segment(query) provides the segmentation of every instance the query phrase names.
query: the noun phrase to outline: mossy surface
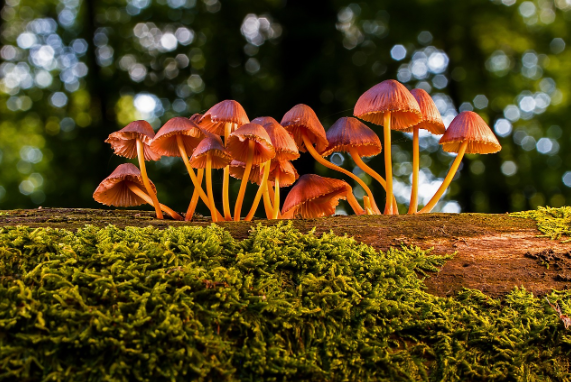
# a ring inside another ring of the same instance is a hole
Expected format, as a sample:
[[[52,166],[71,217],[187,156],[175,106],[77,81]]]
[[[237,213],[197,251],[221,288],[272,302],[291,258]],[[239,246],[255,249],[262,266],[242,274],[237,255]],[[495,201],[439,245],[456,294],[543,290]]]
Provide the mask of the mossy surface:
[[[562,242],[571,242],[571,206],[565,206],[563,207],[540,207],[536,210],[526,211],[514,213],[511,214],[512,216],[532,219],[536,221],[538,230],[543,233],[542,237],[559,240],[563,239]]]
[[[222,227],[127,228],[87,226],[74,232],[59,229],[14,227],[0,228],[0,380],[153,381],[169,380],[368,381],[452,381],[503,380],[525,381],[570,380],[571,337],[548,302],[518,288],[501,300],[490,298],[476,290],[465,290],[453,298],[437,297],[426,292],[421,277],[441,266],[447,259],[410,246],[381,252],[346,237],[300,233],[289,223],[270,227],[256,226],[245,241],[236,240]],[[570,292],[553,292],[548,298],[569,315],[571,308]]]

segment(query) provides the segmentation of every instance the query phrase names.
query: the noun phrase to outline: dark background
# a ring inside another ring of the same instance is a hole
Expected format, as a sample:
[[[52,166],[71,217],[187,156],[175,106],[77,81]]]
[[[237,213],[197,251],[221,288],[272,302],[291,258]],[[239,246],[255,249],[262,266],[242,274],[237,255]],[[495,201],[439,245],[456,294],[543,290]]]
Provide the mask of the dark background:
[[[570,0],[513,1],[460,0],[372,1],[367,2],[282,0],[238,1],[202,0],[64,0],[3,0],[0,23],[0,209],[45,206],[97,207],[91,196],[98,183],[125,159],[114,156],[109,146],[103,142],[107,135],[136,119],[146,119],[157,129],[170,118],[204,111],[223,99],[235,99],[243,105],[250,118],[268,115],[279,120],[295,103],[308,103],[316,112],[326,129],[339,117],[350,116],[358,96],[378,82],[394,77],[410,88],[422,87],[433,96],[447,124],[459,110],[473,110],[480,114],[496,132],[503,148],[499,154],[465,156],[462,169],[437,209],[449,212],[501,212],[527,209],[542,205],[562,206],[571,196],[571,147],[569,115],[570,52],[567,48]],[[184,212],[192,189],[181,159],[166,158],[146,166],[159,191],[160,201]],[[442,152],[437,137],[421,136],[421,205],[434,193],[454,157]],[[393,132],[393,156],[396,194],[404,212],[410,192],[411,139],[407,134]],[[305,155],[294,163],[301,174],[311,172],[340,178]],[[382,203],[383,189],[362,173]],[[336,155],[332,160],[352,169],[351,158]],[[382,155],[368,162],[384,174]],[[221,171],[215,175],[218,193],[221,188]],[[239,183],[231,183],[236,194]],[[250,199],[256,187],[249,187]]]

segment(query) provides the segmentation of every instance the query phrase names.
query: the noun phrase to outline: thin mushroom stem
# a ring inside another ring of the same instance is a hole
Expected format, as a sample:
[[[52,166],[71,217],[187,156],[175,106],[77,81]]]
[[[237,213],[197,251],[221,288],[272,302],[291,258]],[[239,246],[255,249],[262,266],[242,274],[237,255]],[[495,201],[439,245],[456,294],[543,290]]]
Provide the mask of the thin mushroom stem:
[[[272,187],[270,183],[268,181],[267,187],[267,191],[268,199],[270,203],[270,207],[272,208],[273,211],[273,207],[275,200],[275,191]],[[281,219],[282,217],[281,211],[278,207],[278,218]]]
[[[193,192],[192,197],[187,210],[185,220],[187,221],[191,221],[193,217],[199,198],[199,193],[196,188],[195,188]],[[197,174],[197,178],[199,185],[200,183],[201,186],[204,173],[204,169],[198,169]]]
[[[372,198],[372,194],[371,191],[361,179],[354,174],[326,160],[317,152],[310,141],[305,132],[302,132],[302,138],[307,149],[316,161],[328,168],[338,171],[352,178],[365,190],[368,195]],[[363,214],[365,211],[359,206],[360,211],[359,215]]]
[[[147,203],[153,205],[152,198],[135,184],[135,183],[127,181],[126,183],[129,189]],[[184,220],[183,217],[167,206],[159,203],[160,208],[174,219],[177,220]]]
[[[374,214],[372,205],[371,204],[369,197],[365,195],[364,197],[363,195],[363,203],[365,210],[367,214],[372,215]]]
[[[163,215],[159,205],[160,205],[159,201],[150,184],[146,170],[144,155],[144,148],[143,143],[141,139],[137,138],[136,141],[137,150],[139,166],[144,185],[147,192],[150,196],[152,201],[151,205],[155,208],[156,215],[158,219],[163,219]]]
[[[211,175],[212,165],[211,154],[212,153],[208,152],[206,162],[206,178],[207,190],[209,202],[208,206],[211,212],[212,221],[217,223],[216,211],[215,213],[216,208],[215,207],[213,194],[212,187],[212,173]]]
[[[355,148],[351,148],[349,152],[352,158],[359,168],[379,182],[386,192],[386,183],[384,178],[373,169],[366,164],[362,159]],[[393,196],[393,209],[398,212],[398,209],[395,197]]]
[[[222,192],[223,196],[223,205],[224,219],[228,221],[232,221],[232,217],[230,209],[229,194],[229,164],[223,168],[223,188]],[[227,143],[228,137],[232,131],[233,123],[226,123],[224,130],[224,141],[225,147]]]
[[[269,190],[269,181],[267,185],[267,186],[263,193],[263,200],[264,208],[266,215],[267,219],[271,219],[273,215],[273,204],[271,201]]]
[[[391,146],[391,130],[390,126],[391,122],[391,112],[386,112],[384,115],[384,143],[385,149],[384,153],[385,165],[386,187],[386,197],[385,214],[395,214],[392,207],[393,189],[392,167]]]
[[[468,145],[468,141],[464,141],[461,146],[455,159],[453,162],[449,171],[443,182],[435,194],[430,200],[418,213],[429,213],[434,207],[440,199],[451,182],[458,169],[465,152]]]
[[[279,175],[279,171],[277,171],[276,174],[274,182],[275,191],[274,192],[274,203],[272,219],[277,219],[280,208],[280,187],[279,180],[280,176]]]
[[[240,217],[243,201],[245,194],[247,182],[248,182],[253,160],[255,145],[255,141],[250,138],[248,146],[248,152],[247,159],[244,172],[241,183],[238,196],[235,204],[234,217],[234,221],[240,221]]]
[[[196,190],[198,190],[200,198],[206,206],[209,206],[209,199],[204,191],[201,186],[201,182],[197,179],[193,169],[190,165],[184,144],[181,137],[177,135],[177,142],[178,148],[184,163],[186,167],[192,182]],[[222,215],[215,209],[216,216],[219,221],[223,219]]]
[[[416,214],[418,207],[418,194],[419,172],[419,128],[414,126],[413,131],[413,144],[412,179],[412,189],[410,202],[409,207],[408,214]]]
[[[262,196],[264,190],[267,190],[267,184],[270,171],[270,159],[264,163],[264,171],[262,181],[255,196],[254,201],[248,214],[245,219],[245,221],[251,221],[256,211]]]
[[[365,212],[360,206],[358,202],[352,192],[351,193],[347,193],[347,200],[356,215],[363,215]]]

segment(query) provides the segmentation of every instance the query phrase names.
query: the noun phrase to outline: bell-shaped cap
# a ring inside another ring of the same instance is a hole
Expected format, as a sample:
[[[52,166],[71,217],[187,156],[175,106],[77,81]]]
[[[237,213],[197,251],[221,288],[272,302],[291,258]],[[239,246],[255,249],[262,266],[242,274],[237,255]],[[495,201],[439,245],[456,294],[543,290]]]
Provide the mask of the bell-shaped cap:
[[[282,210],[282,215],[287,218],[295,217],[310,218],[314,218],[333,215],[340,199],[346,199],[348,193],[352,192],[351,187],[344,181],[336,179],[322,177],[312,174],[302,175],[289,192],[284,202]]]
[[[425,90],[417,88],[411,90],[411,93],[417,101],[420,107],[422,118],[421,122],[407,129],[406,132],[412,132],[414,128],[418,127],[418,128],[426,130],[435,135],[442,135],[446,131],[441,115],[432,98]]]
[[[142,177],[139,169],[131,163],[126,163],[120,165],[106,178],[101,182],[93,194],[93,198],[98,202],[108,206],[127,207],[136,206],[147,203],[145,201],[130,190],[127,185],[127,181],[134,183],[146,193]],[[156,195],[156,189],[153,183],[150,182],[153,191]]]
[[[115,154],[124,157],[131,159],[137,157],[137,149],[136,140],[139,139],[142,141],[144,148],[144,158],[148,161],[158,161],[162,156],[153,151],[150,146],[152,139],[156,136],[152,127],[147,121],[139,120],[130,123],[122,129],[109,135],[105,142],[110,144],[113,149]]]
[[[284,127],[279,124],[273,117],[258,117],[251,121],[260,125],[266,129],[276,152],[276,156],[273,160],[289,161],[298,159],[300,155],[296,144],[294,140]]]
[[[246,164],[247,163],[235,160],[231,160],[229,167],[229,175],[237,179],[242,179],[245,171]],[[254,183],[260,185],[261,183],[263,174],[259,165],[252,165],[248,179],[249,182]]]
[[[272,144],[269,135],[263,127],[254,123],[248,123],[240,127],[229,135],[226,147],[231,154],[233,159],[243,162],[247,161],[249,146],[249,141],[252,140],[255,142],[254,149],[253,164],[259,165],[260,164],[275,157],[275,150]]]
[[[274,186],[276,177],[279,172],[279,188],[287,187],[291,186],[299,177],[298,173],[293,165],[290,161],[282,161],[278,160],[272,162],[270,169],[270,173],[268,179],[273,187]]]
[[[200,127],[203,128],[212,133],[221,136],[225,135],[224,134],[225,123],[231,123],[239,127],[250,122],[244,109],[241,104],[234,100],[226,100],[218,103],[211,107],[202,117],[200,121]]]
[[[315,144],[317,152],[321,152],[327,147],[328,143],[325,131],[315,112],[308,106],[304,104],[298,104],[288,111],[283,117],[280,123],[290,134],[294,139],[294,140],[300,152],[306,152],[307,150],[302,138],[302,132],[305,132],[310,141]]]
[[[208,152],[210,154],[212,168],[217,169],[224,168],[230,163],[232,159],[230,154],[221,141],[220,137],[210,134],[200,142],[194,151],[190,159],[190,165],[194,168],[206,168]]]
[[[326,150],[321,155],[328,156],[335,152],[349,152],[351,148],[356,149],[360,156],[365,157],[377,155],[382,151],[382,146],[379,138],[376,133],[360,121],[352,117],[341,117],[327,130],[327,138],[329,145]]]
[[[187,155],[190,155],[205,135],[202,130],[193,122],[189,119],[182,117],[174,117],[167,121],[156,134],[151,144],[151,149],[155,152],[164,156],[177,157],[181,156],[177,141],[177,136],[181,136]]]
[[[470,111],[463,111],[455,117],[442,137],[439,142],[443,146],[443,150],[449,152],[459,152],[461,144],[466,141],[469,142],[465,152],[473,154],[475,153],[484,154],[497,152],[501,150],[501,145],[494,134],[486,123],[477,113]]]
[[[418,103],[407,88],[399,82],[391,79],[392,80],[386,80],[372,87],[360,96],[354,108],[354,115],[359,118],[373,123],[379,125],[384,125],[384,116],[386,112],[391,112],[391,124],[390,126],[392,130],[404,130],[420,122],[422,118],[421,112]]]

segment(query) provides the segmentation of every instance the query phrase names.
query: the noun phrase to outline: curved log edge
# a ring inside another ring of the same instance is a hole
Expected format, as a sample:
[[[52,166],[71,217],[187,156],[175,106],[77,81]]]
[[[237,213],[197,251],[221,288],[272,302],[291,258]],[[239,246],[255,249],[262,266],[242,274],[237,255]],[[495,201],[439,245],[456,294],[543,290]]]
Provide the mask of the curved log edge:
[[[501,297],[517,287],[523,287],[537,295],[544,295],[553,289],[562,290],[571,288],[571,244],[540,237],[534,220],[496,214],[425,214],[421,215],[381,216],[338,216],[327,218],[293,221],[294,226],[302,232],[307,232],[315,227],[317,235],[332,230],[335,234],[352,236],[357,240],[384,251],[390,247],[415,245],[423,249],[434,248],[432,254],[445,254],[456,253],[454,258],[447,261],[439,273],[424,280],[429,292],[439,296],[451,296],[464,287],[478,289],[492,297]],[[39,227],[63,228],[73,230],[88,224],[104,227],[110,223],[119,227],[132,226],[165,228],[171,226],[191,225],[204,226],[211,224],[210,219],[198,216],[193,222],[182,222],[170,220],[157,220],[151,211],[57,208],[45,208],[34,210],[16,210],[0,211],[0,227],[20,225]],[[217,223],[227,229],[236,240],[246,238],[252,225],[260,223],[267,225],[277,224],[279,220],[257,220],[253,222],[227,222]]]

